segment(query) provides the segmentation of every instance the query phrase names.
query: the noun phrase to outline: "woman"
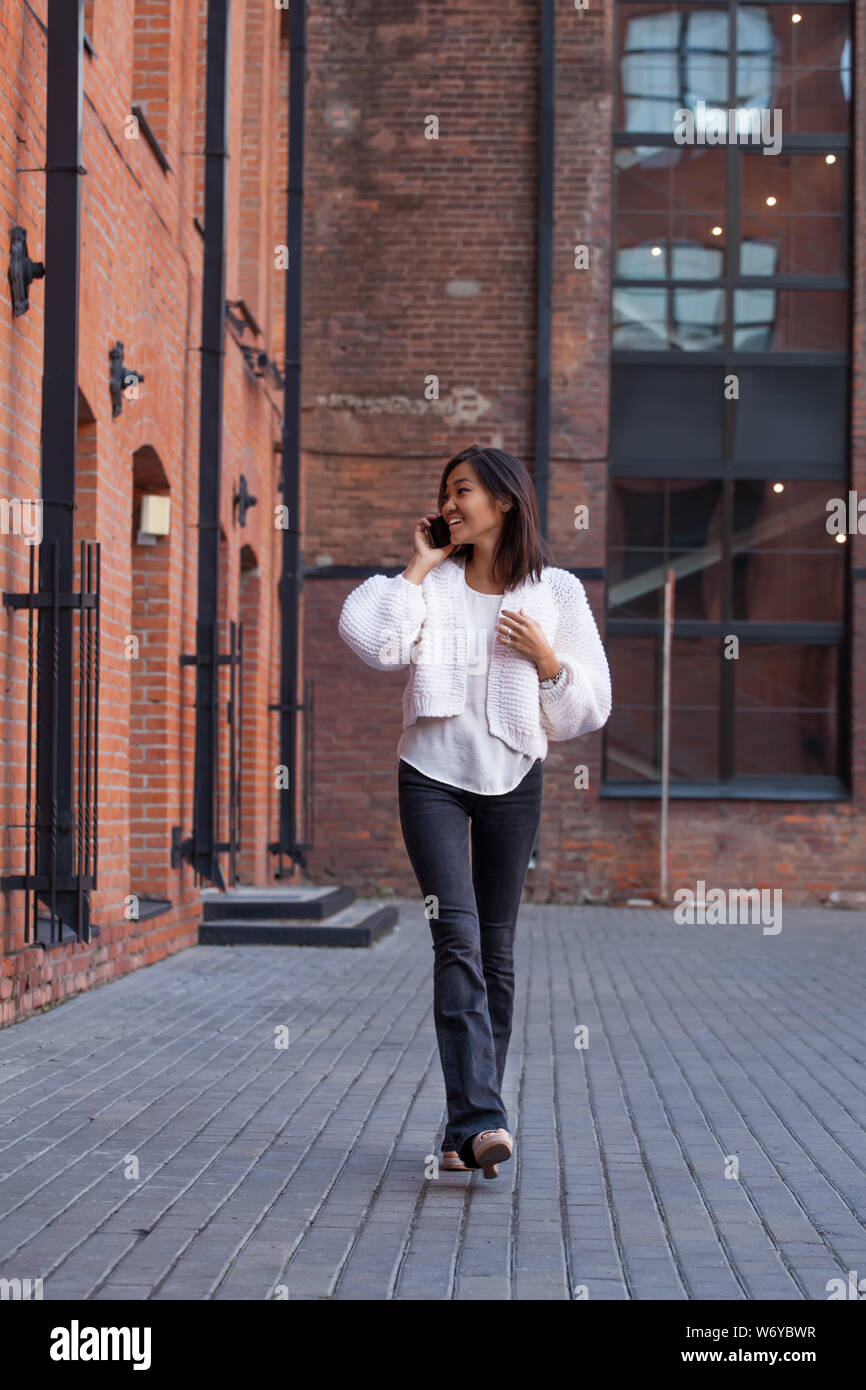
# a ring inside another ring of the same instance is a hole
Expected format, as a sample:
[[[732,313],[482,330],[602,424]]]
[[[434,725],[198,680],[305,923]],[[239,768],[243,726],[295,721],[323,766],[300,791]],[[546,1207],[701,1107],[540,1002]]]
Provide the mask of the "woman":
[[[434,949],[434,1017],[447,1097],[448,1122],[442,1144],[444,1169],[480,1169],[490,1179],[514,1150],[501,1089],[511,1029],[514,986],[513,941],[521,894],[540,819],[543,763],[549,740],[567,741],[604,726],[611,709],[610,677],[605,653],[581,583],[567,571],[547,565],[532,480],[520,460],[503,450],[473,446],[447,463],[439,485],[438,509],[448,523],[452,540],[441,549],[433,546],[427,527],[436,512],[419,519],[414,529],[412,558],[401,575],[372,575],[346,597],[338,625],[340,636],[372,668],[386,670],[408,665],[411,673],[402,697],[403,731],[397,748],[399,813],[404,842],[425,903]]]

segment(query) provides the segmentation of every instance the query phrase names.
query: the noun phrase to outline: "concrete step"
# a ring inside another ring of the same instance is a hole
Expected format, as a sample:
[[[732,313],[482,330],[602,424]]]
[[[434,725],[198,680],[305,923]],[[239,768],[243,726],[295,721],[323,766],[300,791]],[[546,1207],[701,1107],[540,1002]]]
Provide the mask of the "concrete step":
[[[392,930],[398,921],[398,909],[392,905],[371,908],[369,904],[354,902],[325,921],[314,918],[283,917],[271,916],[261,919],[220,917],[202,920],[199,927],[199,944],[220,945],[252,945],[346,947],[369,947]]]
[[[289,920],[320,921],[332,917],[355,901],[354,889],[340,886],[307,887],[286,887],[239,887],[223,892],[213,888],[204,889],[201,894],[203,918],[207,922],[229,919],[235,921]]]

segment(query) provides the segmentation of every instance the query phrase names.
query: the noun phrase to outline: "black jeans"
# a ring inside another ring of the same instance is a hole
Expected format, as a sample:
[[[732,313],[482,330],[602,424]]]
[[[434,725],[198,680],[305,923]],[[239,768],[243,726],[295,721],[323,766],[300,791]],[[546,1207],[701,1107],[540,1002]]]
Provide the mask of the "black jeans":
[[[509,1127],[500,1093],[511,1032],[514,989],[513,944],[518,911],[530,858],[540,819],[543,781],[542,760],[537,759],[517,787],[501,795],[481,795],[430,778],[400,758],[398,765],[398,795],[401,827],[406,848],[425,903],[431,929],[434,954],[434,1018],[447,1098],[448,1120],[442,1150],[457,1150],[468,1167],[477,1168],[470,1144],[473,1136],[485,1130]],[[471,819],[471,866],[467,825]]]

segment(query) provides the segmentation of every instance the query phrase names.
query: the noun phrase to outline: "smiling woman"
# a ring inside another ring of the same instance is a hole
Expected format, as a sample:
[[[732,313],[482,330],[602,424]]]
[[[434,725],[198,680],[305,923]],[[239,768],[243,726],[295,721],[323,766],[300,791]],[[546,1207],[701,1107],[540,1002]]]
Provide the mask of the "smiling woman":
[[[533,572],[539,577],[547,556],[545,543],[541,534],[535,493],[531,478],[524,466],[515,456],[498,449],[482,449],[474,445],[450,460],[441,477],[438,498],[439,509],[450,528],[455,558],[466,555],[467,579],[478,592],[503,592],[519,583]]]
[[[400,821],[407,851],[424,900],[436,904],[430,923],[435,955],[434,1014],[447,1095],[448,1121],[442,1143],[443,1166],[459,1170],[480,1167],[492,1178],[514,1147],[500,1091],[511,1029],[514,987],[513,942],[523,887],[540,820],[544,762],[549,739],[565,741],[601,727],[610,715],[611,689],[606,656],[580,580],[547,562],[532,481],[521,461],[503,451],[474,446],[445,465],[437,501],[453,540],[438,547],[429,532],[434,512],[419,519],[413,531],[413,556],[402,575],[372,575],[346,597],[337,628],[342,639],[373,669],[411,668],[403,699],[403,731],[397,747]]]

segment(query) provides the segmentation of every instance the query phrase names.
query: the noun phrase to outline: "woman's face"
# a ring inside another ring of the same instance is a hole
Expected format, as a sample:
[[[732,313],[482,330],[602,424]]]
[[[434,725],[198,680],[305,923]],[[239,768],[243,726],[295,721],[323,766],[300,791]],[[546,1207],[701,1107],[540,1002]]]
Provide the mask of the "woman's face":
[[[498,501],[482,484],[473,465],[469,460],[455,464],[447,477],[441,513],[449,524],[452,544],[474,543],[483,535],[495,539],[501,528],[505,514]]]

